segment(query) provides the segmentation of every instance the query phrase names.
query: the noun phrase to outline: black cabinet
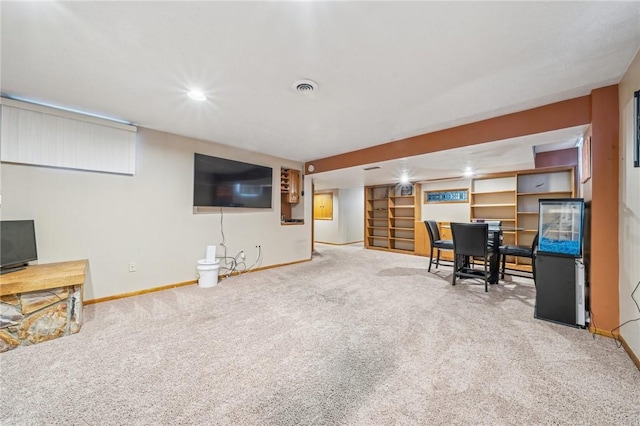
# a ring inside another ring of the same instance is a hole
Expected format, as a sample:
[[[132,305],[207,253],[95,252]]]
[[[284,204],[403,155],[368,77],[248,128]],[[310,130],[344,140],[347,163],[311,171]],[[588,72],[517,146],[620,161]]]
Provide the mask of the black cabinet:
[[[572,257],[557,256],[538,253],[535,260],[536,264],[536,301],[535,318],[546,320],[573,326],[577,326],[576,259]]]

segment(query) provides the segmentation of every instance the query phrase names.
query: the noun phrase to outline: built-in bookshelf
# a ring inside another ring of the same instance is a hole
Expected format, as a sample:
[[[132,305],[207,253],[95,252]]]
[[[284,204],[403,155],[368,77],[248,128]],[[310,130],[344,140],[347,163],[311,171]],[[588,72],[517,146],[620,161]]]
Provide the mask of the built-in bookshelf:
[[[516,240],[518,245],[531,245],[538,230],[538,222],[539,200],[553,198],[575,198],[575,173],[573,168],[559,170],[518,172],[516,175],[517,179],[517,200],[516,223],[518,230],[516,234]],[[519,264],[531,266],[531,259],[523,258],[513,259]]]
[[[517,217],[516,212],[517,196],[516,192],[517,184],[517,178],[515,174],[507,176],[485,177],[471,180],[470,209],[470,217],[471,221],[500,221],[505,228],[514,228],[513,232],[508,230],[503,231],[503,244],[516,244],[516,227]]]
[[[575,196],[575,183],[574,168],[537,169],[477,178],[471,181],[470,214],[471,220],[500,220],[503,226],[514,230],[503,230],[503,244],[531,246],[538,228],[538,219],[539,199],[546,198],[570,198]],[[530,270],[531,264],[531,259],[525,258],[508,257],[507,261],[512,268]]]
[[[420,218],[420,185],[413,184],[403,185],[390,184],[365,187],[365,248],[395,251],[414,254],[415,248],[416,229],[415,228],[416,218]]]

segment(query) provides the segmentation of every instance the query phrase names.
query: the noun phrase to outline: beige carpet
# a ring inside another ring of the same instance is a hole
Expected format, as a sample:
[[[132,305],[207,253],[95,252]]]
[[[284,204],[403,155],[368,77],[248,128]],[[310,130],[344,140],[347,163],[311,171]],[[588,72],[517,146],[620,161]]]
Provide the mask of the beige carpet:
[[[449,267],[426,273],[426,258],[361,249],[357,246],[336,247],[318,245],[313,261],[226,279],[210,290],[191,286],[85,307],[86,322],[79,334],[1,354],[0,424],[5,425],[46,425],[231,424],[236,425],[431,424],[557,424],[640,425],[640,374],[624,351],[607,338],[593,337],[586,331],[533,319],[534,288],[530,280],[491,286],[487,295],[479,282],[466,281],[454,287],[447,282]]]

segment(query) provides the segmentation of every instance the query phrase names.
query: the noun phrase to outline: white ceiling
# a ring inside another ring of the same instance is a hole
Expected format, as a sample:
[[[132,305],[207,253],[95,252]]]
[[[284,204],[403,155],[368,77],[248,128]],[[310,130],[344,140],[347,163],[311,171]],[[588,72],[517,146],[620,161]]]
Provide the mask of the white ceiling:
[[[1,2],[1,94],[121,119],[145,127],[221,143],[299,161],[308,161],[587,94],[593,89],[618,82],[640,47],[640,2],[301,2]],[[446,154],[434,154],[406,164],[421,169],[453,168]],[[295,80],[314,79],[320,88],[312,95],[299,95],[291,87]],[[497,151],[491,147],[462,148],[464,156],[493,156]],[[209,100],[198,104],[185,96],[190,88],[199,88],[207,94]],[[524,138],[511,144],[540,145],[550,140]],[[510,168],[526,163],[519,153]],[[532,165],[531,148],[525,153]],[[507,155],[498,163],[505,167]]]

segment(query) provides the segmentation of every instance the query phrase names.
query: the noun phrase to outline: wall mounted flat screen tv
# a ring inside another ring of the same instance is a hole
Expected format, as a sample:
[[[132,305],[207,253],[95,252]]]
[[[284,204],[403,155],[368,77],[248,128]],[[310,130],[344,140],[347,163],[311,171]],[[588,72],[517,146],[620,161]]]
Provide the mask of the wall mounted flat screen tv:
[[[273,169],[269,167],[252,164],[195,153],[194,162],[194,196],[193,203],[194,207],[229,207],[252,208],[272,208]]]
[[[34,220],[12,220],[10,221],[0,221],[0,273],[11,272],[25,268],[29,261],[37,260],[37,255]]]

